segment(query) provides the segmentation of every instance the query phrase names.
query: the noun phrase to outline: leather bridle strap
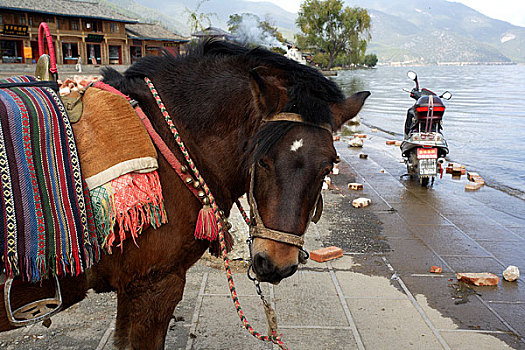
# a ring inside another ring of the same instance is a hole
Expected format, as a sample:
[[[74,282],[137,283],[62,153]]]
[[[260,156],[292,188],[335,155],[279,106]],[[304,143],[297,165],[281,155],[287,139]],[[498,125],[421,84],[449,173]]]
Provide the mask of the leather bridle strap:
[[[250,190],[248,196],[250,208],[250,212],[252,217],[250,221],[251,226],[249,231],[251,238],[259,238],[268,239],[279,242],[285,243],[296,246],[300,248],[304,245],[303,235],[299,236],[291,233],[270,229],[265,226],[259,213],[255,199],[254,194],[255,172],[255,166],[254,164],[250,170],[251,181],[250,179]]]
[[[272,122],[283,121],[294,122],[323,129],[328,131],[331,133],[334,131],[331,125],[327,123],[323,123],[317,124],[309,122],[304,121],[300,114],[294,113],[282,112],[269,117],[263,119],[263,122]]]

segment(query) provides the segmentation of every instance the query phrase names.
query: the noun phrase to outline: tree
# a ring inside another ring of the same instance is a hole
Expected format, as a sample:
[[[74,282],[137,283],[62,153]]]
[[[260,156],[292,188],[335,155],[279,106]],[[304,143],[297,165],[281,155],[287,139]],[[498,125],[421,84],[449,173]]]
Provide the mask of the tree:
[[[331,68],[336,58],[341,54],[346,54],[349,58],[351,62],[355,64],[361,61],[362,56],[366,50],[367,42],[370,38],[370,17],[367,10],[358,7],[352,8],[347,7],[343,8],[343,0],[306,0],[301,5],[296,22],[302,33],[296,36],[299,46],[327,53],[329,58],[327,68]]]
[[[263,45],[270,47],[280,47],[285,43],[285,39],[275,26],[272,25],[268,19],[262,20],[255,14],[247,13],[230,15],[228,22],[228,29],[231,33],[236,35],[237,39],[241,42],[250,44]]]
[[[376,55],[374,54],[369,54],[364,57],[363,64],[367,66],[368,67],[373,67],[377,64],[378,60]]]
[[[204,22],[208,23],[207,27],[211,26],[211,17],[217,15],[214,13],[208,13],[200,12],[200,9],[203,4],[210,0],[200,0],[197,4],[196,8],[193,11],[186,7],[185,13],[188,15],[188,23],[190,27],[190,33],[194,33],[200,30],[205,29]]]

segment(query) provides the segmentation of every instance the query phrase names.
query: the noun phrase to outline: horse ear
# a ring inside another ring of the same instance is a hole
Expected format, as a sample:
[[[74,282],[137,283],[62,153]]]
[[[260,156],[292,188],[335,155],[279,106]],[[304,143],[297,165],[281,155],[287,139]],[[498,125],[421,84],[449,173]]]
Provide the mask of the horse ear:
[[[334,131],[339,130],[344,123],[349,120],[356,116],[361,109],[365,101],[371,93],[368,91],[361,91],[351,96],[344,101],[340,103],[334,104],[331,105],[331,109],[334,126]]]
[[[263,66],[259,66],[250,70],[250,87],[256,105],[263,117],[269,116],[276,113],[282,109],[288,100],[286,92],[286,88],[281,85],[282,78],[280,74],[276,71]]]

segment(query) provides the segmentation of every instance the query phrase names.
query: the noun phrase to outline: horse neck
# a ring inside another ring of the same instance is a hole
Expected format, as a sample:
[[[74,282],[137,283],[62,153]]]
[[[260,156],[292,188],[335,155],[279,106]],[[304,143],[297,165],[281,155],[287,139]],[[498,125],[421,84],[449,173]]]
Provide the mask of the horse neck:
[[[210,97],[209,102],[221,101],[226,105],[231,105],[235,107],[223,112],[221,104],[208,110],[209,117],[216,121],[201,128],[196,127],[192,123],[191,117],[198,113],[192,107],[178,101],[165,101],[168,110],[190,155],[210,189],[221,209],[228,214],[235,200],[246,192],[249,177],[245,169],[245,155],[251,138],[260,124],[260,120],[251,102],[251,94],[248,89],[248,95],[239,96],[235,97],[236,104],[228,103],[227,99],[232,99],[231,95],[224,98]],[[161,136],[178,158],[182,160],[181,154],[154,99],[150,95],[146,101],[140,101],[149,117]],[[207,113],[205,107],[203,113]],[[204,118],[201,114],[199,118]]]

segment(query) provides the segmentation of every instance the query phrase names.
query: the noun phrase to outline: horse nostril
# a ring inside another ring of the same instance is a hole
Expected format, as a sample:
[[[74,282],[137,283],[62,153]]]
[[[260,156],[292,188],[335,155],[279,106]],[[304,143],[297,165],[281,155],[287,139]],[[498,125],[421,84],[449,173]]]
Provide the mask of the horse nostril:
[[[256,273],[260,275],[267,275],[272,273],[275,271],[275,267],[273,263],[270,261],[265,253],[258,253],[254,256],[253,261],[253,265]]]
[[[291,265],[286,268],[282,269],[280,272],[281,277],[284,278],[288,277],[292,275],[297,271],[298,267],[298,265]]]

